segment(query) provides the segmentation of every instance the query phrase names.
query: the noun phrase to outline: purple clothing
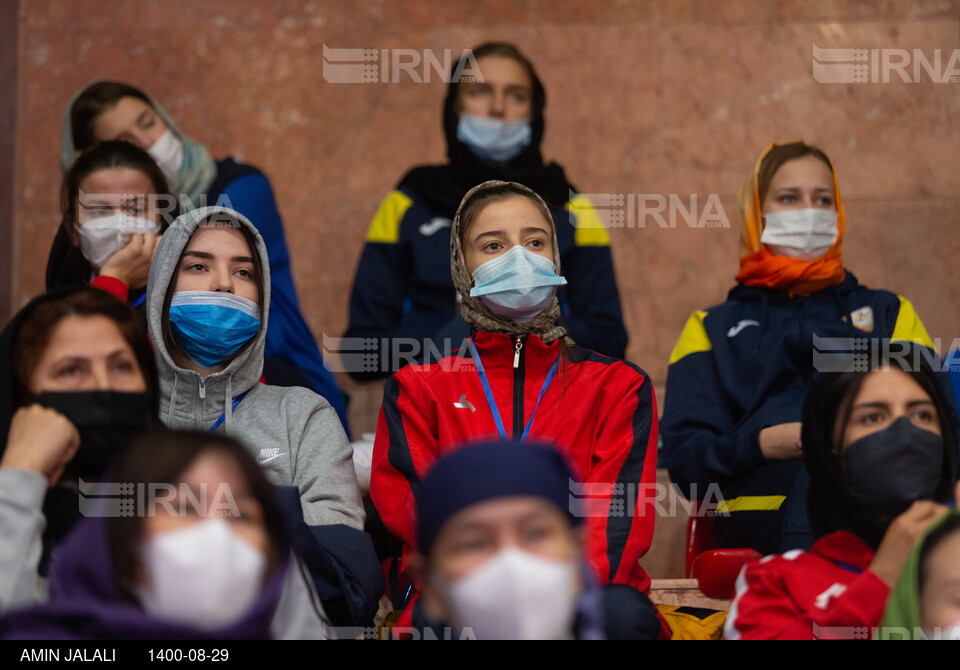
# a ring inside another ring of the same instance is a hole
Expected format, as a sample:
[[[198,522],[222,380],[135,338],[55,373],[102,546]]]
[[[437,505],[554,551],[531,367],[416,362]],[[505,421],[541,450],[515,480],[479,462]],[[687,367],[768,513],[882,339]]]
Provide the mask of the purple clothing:
[[[48,603],[8,613],[0,619],[0,639],[116,640],[121,639],[269,639],[271,622],[279,601],[286,571],[290,569],[290,560],[285,561],[266,582],[258,600],[245,616],[229,626],[213,630],[201,630],[150,616],[138,606],[123,601],[114,579],[108,541],[106,519],[89,517],[79,523],[55,552],[50,574],[50,595]]]

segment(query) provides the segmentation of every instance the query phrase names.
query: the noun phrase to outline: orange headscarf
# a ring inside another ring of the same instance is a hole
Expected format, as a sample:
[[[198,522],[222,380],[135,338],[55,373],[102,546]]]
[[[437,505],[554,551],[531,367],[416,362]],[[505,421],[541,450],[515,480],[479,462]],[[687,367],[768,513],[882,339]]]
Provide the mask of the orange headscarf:
[[[741,229],[741,268],[735,279],[748,286],[763,286],[788,291],[792,294],[808,295],[824,288],[842,283],[845,276],[841,255],[842,242],[845,229],[845,212],[837,183],[835,171],[831,163],[830,168],[833,175],[835,199],[838,216],[838,238],[824,255],[809,262],[773,254],[760,241],[762,232],[761,207],[758,185],[758,174],[764,158],[776,147],[796,142],[771,144],[761,155],[738,193],[738,211]]]

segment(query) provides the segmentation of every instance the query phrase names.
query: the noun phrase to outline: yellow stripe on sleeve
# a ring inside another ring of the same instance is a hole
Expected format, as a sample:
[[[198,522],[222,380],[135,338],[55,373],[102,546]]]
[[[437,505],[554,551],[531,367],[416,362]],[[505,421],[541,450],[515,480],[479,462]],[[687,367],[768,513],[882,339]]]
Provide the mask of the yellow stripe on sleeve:
[[[695,311],[688,320],[670,356],[669,362],[670,366],[688,355],[699,352],[712,350],[712,344],[703,324],[703,320],[707,316],[707,311]]]
[[[722,514],[745,511],[774,511],[779,509],[785,500],[785,496],[742,496],[726,500],[722,500],[717,503],[716,514]]]
[[[566,203],[565,208],[575,220],[575,235],[574,240],[576,246],[609,246],[610,240],[605,226],[590,201],[584,195],[577,195]]]
[[[904,297],[898,295],[900,307],[891,340],[900,340],[914,343],[918,342],[931,349],[935,349],[934,344],[910,301]]]
[[[413,202],[411,198],[399,191],[393,190],[381,204],[373,219],[367,234],[366,241],[377,243],[389,243],[396,244],[399,240],[400,221]]]

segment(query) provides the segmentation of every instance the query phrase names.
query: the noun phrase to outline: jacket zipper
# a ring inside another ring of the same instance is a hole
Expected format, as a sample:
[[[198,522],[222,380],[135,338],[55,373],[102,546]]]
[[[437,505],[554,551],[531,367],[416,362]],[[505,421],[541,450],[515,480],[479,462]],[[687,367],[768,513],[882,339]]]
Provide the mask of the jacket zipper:
[[[204,403],[202,402],[205,398],[206,389],[205,388],[205,378],[200,376],[198,391],[201,402],[197,403],[195,410],[196,410],[196,416],[195,423],[198,430],[202,430],[201,420],[203,415],[202,408]]]
[[[523,433],[524,427],[523,423],[524,415],[524,409],[523,405],[524,393],[525,350],[523,346],[523,341],[521,336],[517,336],[515,344],[514,361],[514,401],[513,438],[518,441]]]

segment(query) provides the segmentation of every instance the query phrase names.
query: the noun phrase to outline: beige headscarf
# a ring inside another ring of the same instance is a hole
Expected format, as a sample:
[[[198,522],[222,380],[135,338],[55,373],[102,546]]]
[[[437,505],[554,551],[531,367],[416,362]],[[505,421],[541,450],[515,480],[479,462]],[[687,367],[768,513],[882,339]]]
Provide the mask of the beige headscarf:
[[[539,206],[546,221],[550,223],[554,255],[555,273],[560,274],[559,246],[552,214],[540,196],[530,189],[518,183],[495,180],[491,180],[474,187],[463,197],[451,227],[451,270],[453,282],[462,299],[461,316],[468,325],[475,326],[478,330],[513,334],[535,334],[548,344],[562,336],[570,347],[576,345],[564,326],[557,322],[561,312],[556,294],[547,307],[526,323],[520,323],[495,314],[480,299],[469,295],[474,283],[466,265],[461,243],[461,213],[467,204],[484,192],[493,189],[513,190],[518,197],[528,197]]]

